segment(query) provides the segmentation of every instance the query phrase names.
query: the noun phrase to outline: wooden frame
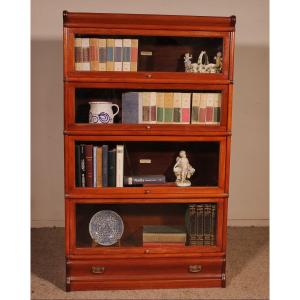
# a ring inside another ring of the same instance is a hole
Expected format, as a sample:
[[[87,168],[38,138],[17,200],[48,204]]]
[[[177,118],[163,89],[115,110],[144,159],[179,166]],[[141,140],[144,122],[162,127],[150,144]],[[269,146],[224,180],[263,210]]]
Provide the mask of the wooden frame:
[[[233,77],[235,26],[235,17],[208,17],[118,14],[71,13],[64,10],[64,142],[65,172],[65,232],[66,254],[66,290],[117,289],[196,287],[225,287],[227,217],[229,188],[230,152],[232,116]],[[75,141],[92,142],[174,142],[178,141],[191,142],[219,142],[218,179],[218,186],[194,186],[189,188],[165,187],[81,188],[75,186]],[[180,205],[193,203],[217,203],[217,233],[215,246],[188,246],[182,252],[182,247],[161,247],[157,248],[137,247],[76,247],[76,205]],[[74,71],[74,39],[76,35],[95,36],[176,37],[223,38],[223,72],[219,74],[209,74],[174,72],[116,72]],[[106,89],[190,91],[213,90],[220,90],[222,94],[221,121],[220,126],[189,124],[180,125],[166,124],[113,124],[97,126],[86,123],[75,123],[75,89]]]

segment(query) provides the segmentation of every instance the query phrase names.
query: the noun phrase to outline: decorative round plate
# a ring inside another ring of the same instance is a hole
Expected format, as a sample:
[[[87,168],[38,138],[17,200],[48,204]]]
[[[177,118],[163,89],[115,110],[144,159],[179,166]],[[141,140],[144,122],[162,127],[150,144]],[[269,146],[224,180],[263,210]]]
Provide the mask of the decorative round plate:
[[[123,233],[124,229],[124,225],[122,220],[120,216],[115,212],[111,210],[102,210],[94,214],[90,221],[89,226],[89,231],[90,235],[94,241],[101,245],[105,246],[109,246],[115,244],[121,237]]]

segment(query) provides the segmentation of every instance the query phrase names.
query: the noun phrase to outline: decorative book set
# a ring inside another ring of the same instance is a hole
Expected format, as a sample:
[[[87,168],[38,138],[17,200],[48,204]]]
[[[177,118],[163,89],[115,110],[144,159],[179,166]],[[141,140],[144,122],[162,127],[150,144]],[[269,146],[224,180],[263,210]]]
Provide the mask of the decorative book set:
[[[63,15],[64,23],[64,141],[66,291],[118,289],[226,287],[226,246],[232,112],[235,17],[208,17],[89,13],[72,13],[65,11]],[[182,184],[190,180],[189,185]]]

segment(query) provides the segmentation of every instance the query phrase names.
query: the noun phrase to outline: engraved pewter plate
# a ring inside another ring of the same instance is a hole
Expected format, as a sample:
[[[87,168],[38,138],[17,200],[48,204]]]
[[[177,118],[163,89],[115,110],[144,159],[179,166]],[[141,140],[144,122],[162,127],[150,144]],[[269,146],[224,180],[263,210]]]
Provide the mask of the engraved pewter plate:
[[[124,231],[124,225],[122,220],[120,216],[115,212],[111,210],[102,210],[93,215],[90,221],[89,226],[89,231],[90,235],[94,241],[101,245],[105,246],[109,246],[115,244],[121,237]]]

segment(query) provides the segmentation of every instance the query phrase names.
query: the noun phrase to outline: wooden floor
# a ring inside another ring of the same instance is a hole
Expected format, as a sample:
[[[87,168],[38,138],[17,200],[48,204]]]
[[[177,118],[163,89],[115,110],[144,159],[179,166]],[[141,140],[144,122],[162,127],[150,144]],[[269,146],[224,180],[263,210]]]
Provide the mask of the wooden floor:
[[[31,269],[32,273],[32,299],[51,299],[55,300],[66,299],[148,299],[261,299],[269,299],[269,232],[267,227],[229,227],[228,234],[227,289],[181,289],[147,290],[136,290],[76,292],[66,293],[64,290],[64,278],[65,274],[64,263],[64,228],[44,228],[32,229],[32,244],[31,249],[32,261],[32,265]]]

